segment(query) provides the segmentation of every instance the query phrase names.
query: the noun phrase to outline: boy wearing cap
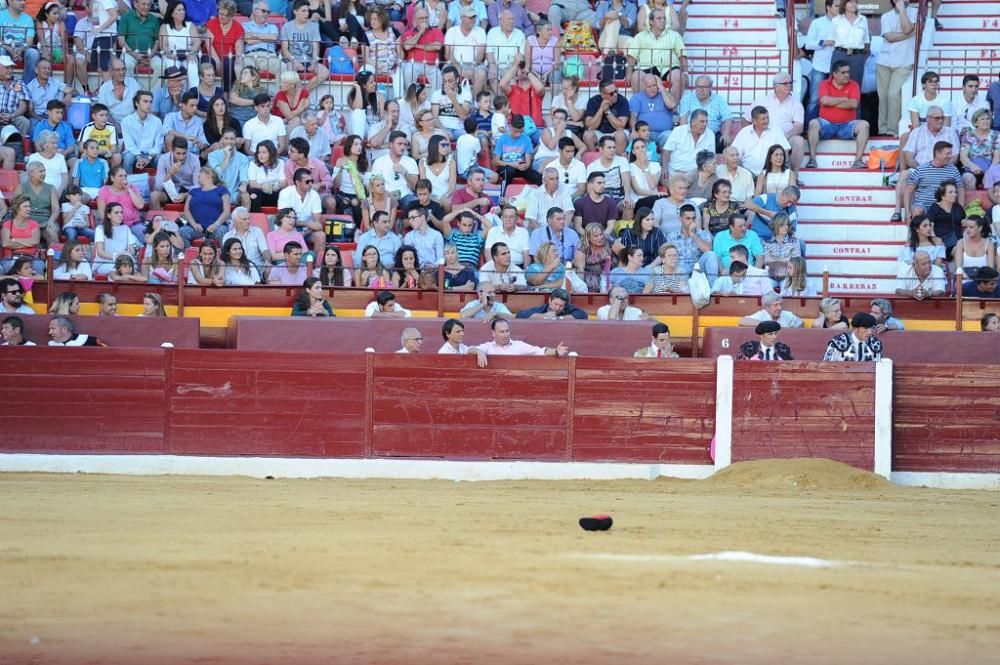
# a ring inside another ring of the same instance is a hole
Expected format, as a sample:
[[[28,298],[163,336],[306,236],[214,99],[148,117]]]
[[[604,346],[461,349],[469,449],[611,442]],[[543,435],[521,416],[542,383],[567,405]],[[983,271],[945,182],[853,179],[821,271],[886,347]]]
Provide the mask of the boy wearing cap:
[[[829,342],[823,360],[828,361],[855,362],[864,362],[881,360],[882,354],[882,345],[880,341],[872,332],[877,323],[874,317],[865,311],[854,314],[851,321],[852,331],[840,333]]]
[[[786,344],[777,341],[777,334],[781,329],[781,325],[775,321],[769,320],[758,323],[754,332],[760,337],[759,341],[748,341],[741,344],[737,358],[743,360],[785,361],[793,359],[790,349]]]

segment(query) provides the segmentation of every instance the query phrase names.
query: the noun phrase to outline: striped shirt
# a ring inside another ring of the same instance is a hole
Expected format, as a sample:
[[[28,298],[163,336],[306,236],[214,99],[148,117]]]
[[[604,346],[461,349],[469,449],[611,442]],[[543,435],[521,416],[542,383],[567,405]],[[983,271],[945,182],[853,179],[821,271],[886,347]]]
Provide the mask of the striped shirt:
[[[480,261],[480,256],[484,242],[483,237],[478,233],[466,234],[456,230],[450,234],[448,242],[455,245],[458,253],[459,261],[464,264],[467,264],[474,268],[478,268]]]
[[[942,167],[938,167],[932,162],[927,162],[910,171],[909,184],[916,187],[911,200],[911,206],[920,205],[927,211],[935,201],[935,194],[939,186],[945,183],[951,182],[960,190],[964,190],[964,184],[960,173],[956,167],[950,163]]]

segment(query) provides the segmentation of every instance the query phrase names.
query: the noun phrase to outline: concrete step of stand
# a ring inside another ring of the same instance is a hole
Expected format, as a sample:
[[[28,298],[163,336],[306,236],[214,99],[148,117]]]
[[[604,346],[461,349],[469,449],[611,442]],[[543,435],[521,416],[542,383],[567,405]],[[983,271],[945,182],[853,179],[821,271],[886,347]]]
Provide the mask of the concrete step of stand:
[[[775,31],[777,19],[773,16],[743,15],[735,13],[724,15],[693,16],[689,13],[686,30],[711,30],[719,33],[733,31],[766,30]],[[685,43],[687,43],[687,33],[685,33]]]
[[[866,188],[835,186],[825,186],[823,187],[806,187],[801,190],[800,206],[806,205],[849,206],[857,204],[891,206],[895,205],[895,190],[890,188]]]
[[[799,219],[813,222],[863,222],[888,223],[893,211],[894,204],[861,204],[855,203],[840,205],[819,204],[819,205],[800,202],[797,207]]]
[[[816,258],[841,259],[855,257],[888,259],[895,260],[903,246],[903,242],[891,241],[879,241],[859,240],[839,242],[831,241],[811,240],[808,245],[808,254],[810,258]]]
[[[938,33],[952,31],[1000,30],[1000,19],[995,13],[991,15],[985,14],[975,14],[949,15],[942,12],[938,18],[944,27],[944,31],[938,31]]]
[[[835,297],[860,296],[874,296],[895,295],[896,282],[895,277],[844,277],[831,275],[829,282],[830,294]]]
[[[740,29],[721,29],[717,27],[700,29],[687,29],[684,34],[684,43],[687,48],[697,48],[707,45],[722,47],[732,44],[738,44],[742,47],[766,47],[776,48],[777,40],[775,29],[744,30]],[[733,37],[733,41],[726,41],[727,36]]]
[[[951,30],[937,31],[934,36],[933,46],[958,46],[968,48],[987,47],[991,48],[1000,42],[1000,30],[989,28],[991,29],[963,30]]]
[[[855,187],[883,187],[883,174],[879,171],[856,169],[801,169],[799,176],[806,186],[844,186],[846,182]]]
[[[995,16],[997,13],[997,5],[996,0],[961,0],[956,2],[947,1],[943,2],[937,15],[943,24],[946,17],[966,16],[975,16],[986,15]]]
[[[842,243],[861,242],[894,242],[901,243],[905,242],[907,235],[907,225],[903,223],[845,221],[834,223],[827,221],[819,221],[808,219],[803,219],[800,212],[800,217],[797,224],[797,235],[808,244],[813,241]]]
[[[688,7],[689,22],[694,17],[715,17],[730,18],[755,17],[776,19],[774,1],[763,0],[743,1],[734,3],[725,1],[705,2],[692,2]]]
[[[879,258],[847,258],[837,259],[826,257],[812,257],[811,247],[807,245],[807,269],[810,274],[820,274],[825,270],[829,272],[831,276],[850,275],[857,275],[877,277],[894,277],[896,273],[897,263],[895,259]]]

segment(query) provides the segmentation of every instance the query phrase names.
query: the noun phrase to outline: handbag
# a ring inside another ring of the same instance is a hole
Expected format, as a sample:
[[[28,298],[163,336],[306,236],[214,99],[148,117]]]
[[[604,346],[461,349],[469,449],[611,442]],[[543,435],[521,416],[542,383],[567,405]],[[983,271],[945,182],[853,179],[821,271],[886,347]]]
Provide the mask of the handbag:
[[[706,276],[702,271],[700,265],[695,264],[694,269],[688,281],[689,292],[693,304],[696,308],[700,309],[709,303],[711,296],[711,287]]]
[[[895,148],[890,147],[884,148],[875,148],[870,151],[868,159],[868,166],[869,170],[895,170],[897,165],[900,152],[898,144]]]

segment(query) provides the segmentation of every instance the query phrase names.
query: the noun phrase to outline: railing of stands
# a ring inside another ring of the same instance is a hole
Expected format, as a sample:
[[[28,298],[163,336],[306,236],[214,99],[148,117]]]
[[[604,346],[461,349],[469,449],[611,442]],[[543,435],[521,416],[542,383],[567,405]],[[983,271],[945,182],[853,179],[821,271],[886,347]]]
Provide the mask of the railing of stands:
[[[940,92],[947,97],[953,97],[961,94],[961,78],[967,74],[976,74],[985,82],[993,78],[1000,64],[1000,44],[990,47],[965,48],[948,46],[931,48],[924,52],[926,56],[926,69],[936,72],[941,79]],[[919,76],[914,76],[914,89],[919,85]],[[989,87],[987,83],[983,88]]]
[[[788,40],[788,53],[787,72],[795,79],[795,73],[798,54],[796,18],[796,0],[787,0],[785,17]],[[810,16],[811,21],[814,17]]]
[[[923,36],[927,13],[927,0],[919,0],[918,13],[915,29],[914,57],[913,61],[915,64],[911,86],[911,97],[916,95],[918,88],[920,55]]]

